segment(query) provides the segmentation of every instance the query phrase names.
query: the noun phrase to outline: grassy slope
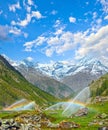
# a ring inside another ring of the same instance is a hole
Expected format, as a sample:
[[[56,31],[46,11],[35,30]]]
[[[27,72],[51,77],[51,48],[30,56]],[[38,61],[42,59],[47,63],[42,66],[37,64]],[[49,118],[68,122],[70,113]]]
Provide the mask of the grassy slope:
[[[98,96],[108,96],[108,74],[106,74],[91,84],[90,86],[92,94],[91,96],[93,97]]]
[[[42,105],[44,105],[52,102],[57,100],[56,98],[43,91],[36,87],[35,87],[31,84],[18,72],[1,56],[0,57],[0,107],[2,107],[12,104],[10,103],[14,103],[17,100],[21,100],[19,99],[25,98],[29,100],[35,100],[37,104]]]

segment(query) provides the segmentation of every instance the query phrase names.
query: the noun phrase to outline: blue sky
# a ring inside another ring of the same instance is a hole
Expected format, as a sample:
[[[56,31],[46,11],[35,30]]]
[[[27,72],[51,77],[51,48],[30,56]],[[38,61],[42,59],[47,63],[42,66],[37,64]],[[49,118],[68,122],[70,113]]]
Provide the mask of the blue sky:
[[[79,59],[85,56],[92,56],[101,60],[107,63],[108,51],[108,0],[50,0],[12,0],[14,1],[9,0],[0,1],[0,53],[6,55],[14,60],[22,60],[27,58],[31,60],[37,61],[43,63],[53,61],[66,61]]]

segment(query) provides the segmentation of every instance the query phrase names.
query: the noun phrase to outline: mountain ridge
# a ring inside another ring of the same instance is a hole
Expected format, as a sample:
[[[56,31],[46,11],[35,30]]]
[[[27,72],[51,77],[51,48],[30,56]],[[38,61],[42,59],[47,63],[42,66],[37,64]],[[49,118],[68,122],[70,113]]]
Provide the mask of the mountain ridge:
[[[73,75],[81,71],[85,71],[89,72],[88,71],[92,74],[96,74],[97,72],[97,74],[101,73],[103,74],[107,72],[108,72],[108,67],[102,64],[102,62],[95,58],[86,58],[86,57],[81,59],[75,64],[76,63],[67,62],[69,63],[65,63],[58,61],[60,62],[56,62],[47,64],[36,63],[31,61],[27,61],[27,59],[24,60],[20,62],[19,63],[14,62],[13,65],[11,60],[10,64],[11,63],[15,68],[15,64],[14,63],[16,63],[16,67],[17,66],[20,66],[18,65],[23,64],[28,67],[33,67],[38,71],[45,75],[52,77],[58,80],[59,80],[67,76]]]
[[[30,66],[35,69],[35,70],[41,74],[59,81],[60,82],[66,85],[76,92],[77,91],[79,91],[84,88],[88,86],[92,81],[97,79],[103,75],[108,72],[108,67],[103,64],[102,63],[102,62],[95,58],[89,58],[85,57],[81,59],[76,63],[76,64],[70,61],[71,62],[53,62],[49,64],[45,64],[30,62],[26,60],[24,60],[20,62],[17,64],[14,63],[13,66],[17,68],[19,66],[22,64],[29,68]]]

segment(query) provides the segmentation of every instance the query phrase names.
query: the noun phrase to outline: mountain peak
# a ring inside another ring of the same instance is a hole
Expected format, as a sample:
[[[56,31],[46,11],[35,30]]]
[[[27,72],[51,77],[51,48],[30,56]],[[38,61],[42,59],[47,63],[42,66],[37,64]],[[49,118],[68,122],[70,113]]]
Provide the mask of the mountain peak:
[[[32,60],[28,59],[27,58],[22,61],[18,62],[10,60],[7,56],[3,55],[9,62],[12,66],[16,67],[22,64],[26,67],[30,67],[34,68],[38,71],[45,75],[52,77],[58,80],[59,80],[67,76],[74,75],[80,72],[88,72],[94,75],[101,74],[101,75],[106,73],[107,71],[108,73],[108,67],[107,67],[100,61],[96,58],[88,57],[84,57],[77,61],[76,64],[73,64],[73,62],[67,62],[65,63],[61,61],[53,62],[52,62],[48,64],[36,63]]]
[[[79,61],[78,59],[78,64],[83,65],[88,64],[92,64],[101,63],[97,58],[85,57],[81,58]]]
[[[22,64],[26,66],[27,67],[34,67],[35,65],[35,63],[26,59],[25,59],[19,63]]]

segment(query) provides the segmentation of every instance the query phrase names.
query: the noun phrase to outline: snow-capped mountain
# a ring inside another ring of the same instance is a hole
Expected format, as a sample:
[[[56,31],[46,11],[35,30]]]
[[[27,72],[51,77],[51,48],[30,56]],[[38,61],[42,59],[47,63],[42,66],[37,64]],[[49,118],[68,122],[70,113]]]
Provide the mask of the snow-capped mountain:
[[[15,62],[9,59],[9,58],[7,59],[10,63],[12,65],[23,74],[24,67],[22,70],[21,66],[25,67],[27,71],[27,67],[28,69],[28,70],[25,77],[26,78],[30,71],[29,70],[31,67],[34,71],[36,70],[35,76],[39,74],[40,76],[36,76],[38,77],[42,77],[44,76],[55,79],[69,87],[71,87],[69,88],[75,91],[78,91],[86,87],[94,80],[95,80],[104,74],[108,72],[108,67],[103,64],[98,60],[94,58],[89,58],[85,57],[76,62],[76,64],[74,64],[71,62],[65,62],[67,63],[61,62],[53,62],[49,64],[46,64],[36,63],[26,60],[28,59],[19,62]],[[38,80],[40,84],[42,80],[41,78]],[[36,81],[37,81],[37,78],[33,80]]]
[[[84,58],[80,59],[76,65],[77,66],[75,66],[71,69],[68,71],[69,75],[74,75],[80,72],[87,72],[91,74],[96,75],[101,74],[101,75],[106,73],[107,71],[108,73],[108,68],[104,65],[98,60],[94,58],[93,59],[87,58]]]
[[[55,78],[59,80],[67,76],[74,75],[80,72],[85,72],[89,73],[93,75],[102,75],[106,73],[107,71],[108,73],[108,67],[107,67],[101,63],[101,62],[96,59],[90,59],[84,58],[78,61],[77,62],[76,64],[72,64],[71,62],[69,63],[57,62],[49,64],[42,64],[38,63],[34,66],[36,70],[40,71],[40,72],[49,76]]]
[[[61,61],[62,62],[55,62],[47,64],[35,63],[31,61],[29,61],[26,59],[25,59],[22,61],[18,62],[10,60],[7,56],[3,55],[10,63],[13,66],[17,68],[17,66],[21,65],[22,64],[26,66],[26,67],[30,67],[34,68],[41,73],[50,77],[52,77],[56,79],[60,80],[65,77],[67,76],[74,75],[80,72],[87,73],[89,73],[93,75],[102,75],[108,72],[108,67],[104,65],[98,60],[95,58],[89,58],[85,57],[77,61],[76,64],[74,64],[71,62],[67,62],[65,63]]]
[[[44,74],[49,75],[49,76],[59,80],[60,79],[66,76],[67,74],[68,76],[68,72],[72,67],[73,69],[74,65],[65,64],[61,62],[54,62],[56,63],[48,64],[38,64],[35,68],[39,71],[40,71]]]

